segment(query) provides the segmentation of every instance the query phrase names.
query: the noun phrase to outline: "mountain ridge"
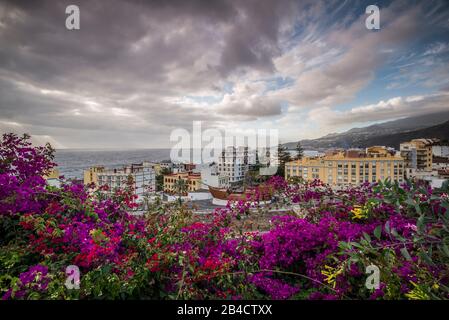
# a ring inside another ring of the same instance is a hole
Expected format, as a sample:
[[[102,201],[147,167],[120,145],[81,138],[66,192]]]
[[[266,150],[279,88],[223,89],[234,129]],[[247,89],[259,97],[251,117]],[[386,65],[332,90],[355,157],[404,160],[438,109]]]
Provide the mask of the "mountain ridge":
[[[302,147],[306,149],[322,150],[332,148],[345,148],[358,147],[362,148],[374,145],[384,145],[398,149],[401,142],[417,138],[430,138],[449,139],[449,111],[443,112],[433,113],[420,116],[408,117],[375,124],[365,127],[357,127],[341,133],[332,133],[316,139],[306,139],[300,140]],[[283,144],[289,149],[294,149],[298,142],[291,142]]]

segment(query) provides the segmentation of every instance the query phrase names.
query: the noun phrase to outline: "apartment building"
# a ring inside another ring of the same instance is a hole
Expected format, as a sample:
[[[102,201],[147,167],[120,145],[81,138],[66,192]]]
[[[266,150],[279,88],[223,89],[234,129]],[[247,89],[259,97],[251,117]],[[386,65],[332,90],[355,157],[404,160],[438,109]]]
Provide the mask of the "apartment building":
[[[161,174],[162,168],[161,164],[157,162],[143,161],[142,164],[143,166],[152,168],[155,172],[155,174],[156,176]]]
[[[449,142],[447,141],[445,142],[438,142],[433,144],[432,147],[432,152],[434,157],[440,157],[449,158]]]
[[[185,192],[192,192],[201,189],[201,173],[185,172],[179,172],[177,173],[172,173],[164,176],[164,183],[163,188],[164,192],[169,193],[175,193],[179,192],[179,181],[182,180],[184,181],[186,188]]]
[[[98,185],[98,174],[103,172],[105,171],[105,167],[103,166],[95,166],[88,169],[89,170],[84,170],[84,184],[87,185],[93,183],[97,185]]]
[[[227,176],[220,175],[217,164],[213,163],[212,163],[205,166],[200,169],[201,176],[201,180],[202,188],[207,189],[208,189],[209,185],[210,187],[221,188],[225,188],[229,187],[229,177]]]
[[[432,170],[432,154],[433,156],[432,146],[435,141],[431,139],[413,139],[412,141],[406,142],[400,144],[400,151],[401,155],[404,159],[405,167],[412,170],[423,170],[428,171]]]
[[[243,146],[239,147],[229,146],[223,150],[221,154],[218,158],[218,175],[230,178],[229,179],[229,183],[234,183],[238,182],[243,181],[246,173],[249,169],[249,164],[248,147]]]
[[[156,189],[155,171],[152,167],[141,164],[133,164],[131,165],[116,169],[105,169],[96,172],[97,181],[97,185],[102,186],[108,186],[109,192],[112,192],[114,189],[126,187],[130,182],[134,189],[135,193],[138,197],[138,201],[144,197],[154,193]]]
[[[375,146],[362,150],[356,149],[344,151],[338,150],[327,154],[323,156],[313,157],[305,157],[301,160],[297,160],[286,163],[285,175],[286,179],[293,177],[300,177],[306,180],[311,180],[318,179],[326,183],[333,185],[356,185],[365,182],[374,182],[389,178],[397,181],[402,182],[404,178],[404,162],[403,158],[397,155],[392,151],[384,147]]]
[[[449,157],[441,157],[433,155],[432,169],[435,170],[440,170],[444,169],[445,170],[449,169]]]

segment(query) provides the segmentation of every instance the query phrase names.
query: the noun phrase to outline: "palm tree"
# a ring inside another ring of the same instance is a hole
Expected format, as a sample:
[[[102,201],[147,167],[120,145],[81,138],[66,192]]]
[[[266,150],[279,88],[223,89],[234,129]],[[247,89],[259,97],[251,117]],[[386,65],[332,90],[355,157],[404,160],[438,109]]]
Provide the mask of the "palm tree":
[[[188,192],[188,186],[186,180],[180,178],[175,182],[174,187],[174,188],[179,197],[178,199],[181,203],[181,196]]]

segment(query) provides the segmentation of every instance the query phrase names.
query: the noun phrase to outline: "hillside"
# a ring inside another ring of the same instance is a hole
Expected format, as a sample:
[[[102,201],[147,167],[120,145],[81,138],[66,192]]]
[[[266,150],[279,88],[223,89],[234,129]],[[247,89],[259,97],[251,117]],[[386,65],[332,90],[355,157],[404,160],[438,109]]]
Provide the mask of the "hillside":
[[[369,138],[363,141],[360,141],[356,147],[366,147],[374,145],[383,145],[391,147],[398,149],[401,142],[408,141],[412,139],[423,138],[438,138],[444,140],[449,139],[449,121],[444,122],[444,123],[431,127],[418,130],[400,133],[389,135],[385,135]]]
[[[421,137],[448,139],[449,135],[448,129],[449,123],[449,112],[441,112],[422,116],[406,118],[373,125],[361,128],[354,128],[346,132],[330,134],[317,139],[308,139],[300,141],[304,148],[317,150],[331,148],[339,148],[364,147],[374,145],[385,145],[398,148],[400,142]],[[288,149],[294,149],[297,143],[296,141],[284,144]]]

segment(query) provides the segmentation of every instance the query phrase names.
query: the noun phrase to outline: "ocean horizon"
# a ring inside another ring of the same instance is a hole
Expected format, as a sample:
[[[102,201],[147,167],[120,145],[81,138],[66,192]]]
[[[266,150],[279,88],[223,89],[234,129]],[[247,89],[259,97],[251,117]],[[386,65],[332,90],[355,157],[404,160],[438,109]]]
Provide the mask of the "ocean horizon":
[[[132,149],[96,149],[73,148],[69,149],[56,149],[55,154],[55,162],[60,172],[65,178],[74,179],[83,179],[83,171],[93,166],[101,165],[110,168],[117,168],[134,163],[140,163],[144,161],[157,162],[166,160],[170,160],[170,155],[171,149],[167,148]],[[312,156],[318,153],[312,150],[305,150],[303,155]],[[289,149],[290,154],[293,156],[297,153]]]
[[[133,163],[139,163],[145,161],[161,161],[170,159],[170,149],[162,149],[157,148],[153,149],[57,149],[55,152],[55,161],[61,174],[66,178],[75,179],[83,179],[83,171],[93,166],[100,165],[110,168],[116,168]]]

